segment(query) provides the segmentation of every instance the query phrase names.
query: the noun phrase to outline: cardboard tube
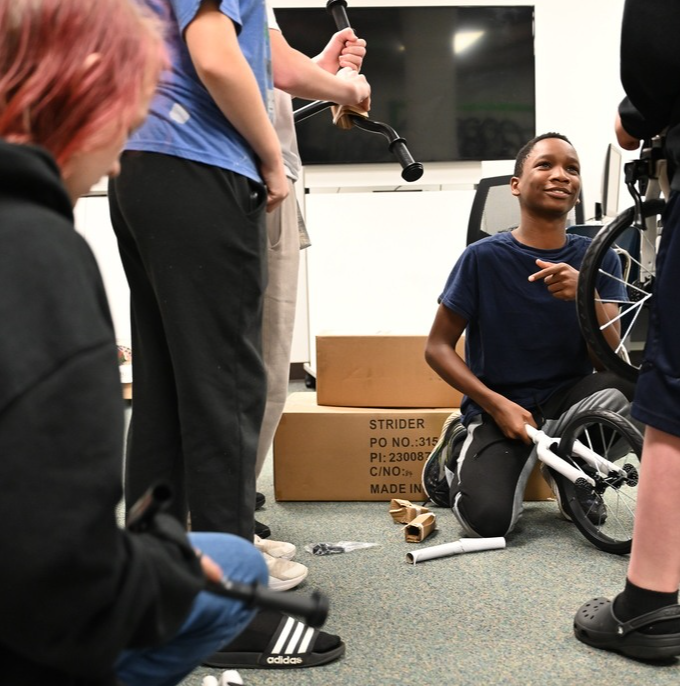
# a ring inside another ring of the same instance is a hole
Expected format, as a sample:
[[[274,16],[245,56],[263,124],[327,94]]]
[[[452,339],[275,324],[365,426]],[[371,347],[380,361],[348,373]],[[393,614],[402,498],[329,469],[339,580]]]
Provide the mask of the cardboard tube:
[[[406,554],[407,561],[414,564],[431,559],[472,552],[505,548],[506,544],[504,537],[493,537],[489,538],[463,538],[454,542],[424,548]]]

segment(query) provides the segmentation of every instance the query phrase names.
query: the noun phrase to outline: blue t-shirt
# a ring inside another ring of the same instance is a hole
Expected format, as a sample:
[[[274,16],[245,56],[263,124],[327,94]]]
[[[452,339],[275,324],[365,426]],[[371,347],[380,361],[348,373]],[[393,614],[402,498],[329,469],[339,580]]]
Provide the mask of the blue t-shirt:
[[[466,339],[466,362],[470,369],[486,386],[527,409],[536,408],[554,392],[591,373],[593,369],[577,319],[576,303],[559,300],[550,294],[543,280],[530,282],[528,276],[539,271],[535,259],[558,263],[563,262],[579,269],[591,239],[581,236],[568,234],[565,246],[555,250],[541,250],[521,244],[507,231],[470,244],[456,263],[448,279],[440,302],[467,320]],[[624,288],[613,279],[605,278],[596,285],[603,299],[625,299]],[[465,395],[462,404],[462,415],[465,425],[483,410]],[[611,250],[602,266],[611,273],[622,275],[618,256]]]
[[[169,51],[171,66],[163,74],[146,122],[129,139],[125,149],[162,153],[212,165],[238,173],[262,183],[255,155],[248,144],[224,116],[197,75],[183,37],[184,31],[199,10],[201,0],[145,0],[146,4],[163,19],[166,26],[166,44]],[[239,44],[256,77],[264,102],[273,117],[273,85],[267,16],[264,0],[221,0],[219,10],[234,22],[238,35]]]

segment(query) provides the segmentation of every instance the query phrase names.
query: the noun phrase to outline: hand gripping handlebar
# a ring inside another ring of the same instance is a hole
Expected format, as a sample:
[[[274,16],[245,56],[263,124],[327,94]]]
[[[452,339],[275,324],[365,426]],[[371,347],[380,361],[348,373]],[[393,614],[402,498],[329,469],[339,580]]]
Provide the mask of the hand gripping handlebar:
[[[232,581],[224,577],[220,582],[206,581],[206,590],[211,593],[240,600],[250,607],[259,607],[277,610],[303,617],[312,628],[320,628],[326,620],[329,608],[328,599],[316,590],[310,596],[297,596],[272,591],[258,583],[249,584]],[[135,532],[142,532],[149,528],[157,514],[166,510],[172,498],[171,488],[164,484],[158,484],[149,488],[131,509],[126,521],[126,528]]]
[[[389,125],[350,112],[347,116],[354,126],[368,132],[381,134],[388,140],[389,148],[402,167],[401,177],[408,182],[414,182],[422,177],[424,169],[420,162],[416,162],[408,149],[406,140],[402,137]],[[346,0],[327,0],[327,10],[332,16],[338,30],[351,27],[346,10],[347,4]],[[335,105],[331,102],[316,101],[304,106],[294,112],[294,121],[298,123],[321,111]]]

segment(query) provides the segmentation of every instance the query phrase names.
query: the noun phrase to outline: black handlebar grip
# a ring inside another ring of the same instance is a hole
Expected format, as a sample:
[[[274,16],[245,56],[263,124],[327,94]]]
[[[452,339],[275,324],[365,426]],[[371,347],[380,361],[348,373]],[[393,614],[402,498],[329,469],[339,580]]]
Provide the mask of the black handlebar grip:
[[[347,4],[346,0],[327,0],[327,11],[332,15],[338,31],[352,26],[351,25],[346,10]]]
[[[241,600],[250,606],[267,607],[302,616],[314,628],[321,627],[326,620],[329,608],[328,599],[315,590],[310,597],[294,596],[272,591],[266,587],[258,584],[251,585],[224,579],[221,583],[206,581],[206,590],[212,593]],[[166,510],[172,499],[172,489],[164,483],[157,483],[148,489],[130,510],[125,524],[128,529],[135,532],[142,532],[148,529],[157,514]]]
[[[211,593],[241,600],[248,606],[262,607],[302,616],[311,627],[318,628],[324,624],[328,615],[329,606],[328,599],[316,590],[309,596],[296,596],[273,591],[258,584],[251,585],[232,581],[225,579],[222,583],[208,582],[205,589]]]
[[[132,506],[126,519],[126,528],[135,532],[143,532],[150,526],[154,518],[157,514],[166,510],[172,499],[172,491],[170,487],[163,483],[158,483],[149,488],[137,502]]]
[[[391,142],[389,147],[391,151],[396,157],[403,169],[402,173],[402,177],[405,181],[414,182],[422,177],[424,169],[422,164],[415,161],[408,148],[405,139],[399,138]]]
[[[292,596],[283,598],[281,592],[275,592],[263,587],[257,586],[255,590],[255,603],[261,607],[267,607],[303,617],[312,628],[320,628],[326,621],[328,614],[329,606],[327,597],[317,591],[313,591],[310,596]]]

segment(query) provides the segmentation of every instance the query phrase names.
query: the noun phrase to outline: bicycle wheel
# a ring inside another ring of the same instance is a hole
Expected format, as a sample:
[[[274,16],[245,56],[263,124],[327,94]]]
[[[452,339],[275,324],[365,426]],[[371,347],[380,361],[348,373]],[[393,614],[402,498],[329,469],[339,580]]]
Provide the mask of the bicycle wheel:
[[[605,367],[611,371],[630,381],[635,382],[639,371],[648,328],[649,303],[654,283],[657,240],[657,228],[640,229],[634,226],[634,209],[630,208],[599,232],[587,250],[580,271],[577,294],[577,311],[582,334],[590,348]],[[624,301],[604,300],[594,296],[603,279],[611,279],[625,284],[627,295]],[[619,255],[623,270],[622,278],[603,269],[604,258],[612,248]],[[617,302],[620,312],[609,321],[602,324],[598,321],[597,308],[599,304]],[[656,217],[662,210],[665,201],[657,199],[642,203],[642,213],[645,218]],[[620,327],[620,345],[612,350],[605,337],[604,332],[618,323]]]
[[[560,491],[561,503],[583,535],[600,550],[616,554],[630,553],[637,496],[638,479],[643,440],[640,432],[629,420],[611,410],[595,410],[578,414],[563,433],[557,452],[595,482],[595,487],[582,478],[575,483],[559,475],[555,477]],[[613,463],[623,471],[605,473],[595,469],[574,453],[574,445],[577,440],[590,449]]]

